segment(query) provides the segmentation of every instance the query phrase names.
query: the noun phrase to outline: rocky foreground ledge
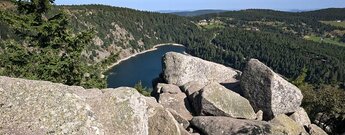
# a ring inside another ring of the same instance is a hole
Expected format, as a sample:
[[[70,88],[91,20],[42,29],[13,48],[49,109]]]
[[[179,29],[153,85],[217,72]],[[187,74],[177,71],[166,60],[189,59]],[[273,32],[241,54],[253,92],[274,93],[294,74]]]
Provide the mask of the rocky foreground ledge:
[[[154,90],[151,97],[144,97],[133,88],[123,87],[115,89],[85,89],[81,87],[69,86],[43,81],[36,81],[4,77],[0,77],[0,134],[24,134],[29,135],[52,134],[78,134],[101,135],[105,134],[128,135],[197,135],[201,134],[210,135],[251,134],[293,135],[302,134],[321,135],[326,134],[322,129],[311,123],[304,109],[300,107],[303,96],[298,88],[285,80],[266,66],[257,60],[253,59],[249,61],[245,70],[241,72],[225,66],[182,54],[174,53],[167,53],[163,58],[163,71],[160,77],[154,80]]]

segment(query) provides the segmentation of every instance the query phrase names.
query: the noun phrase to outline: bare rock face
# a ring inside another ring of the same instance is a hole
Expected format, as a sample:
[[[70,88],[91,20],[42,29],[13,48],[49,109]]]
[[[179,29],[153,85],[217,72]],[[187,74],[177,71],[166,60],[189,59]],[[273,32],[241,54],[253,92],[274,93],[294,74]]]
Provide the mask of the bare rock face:
[[[301,92],[297,87],[285,80],[273,71],[268,67],[256,59],[251,59],[247,64],[246,68],[245,68],[241,77],[241,87],[243,91],[244,96],[249,100],[255,111],[262,110],[264,113],[264,119],[269,120],[276,116],[280,114],[292,113],[297,111],[302,102],[303,96]]]
[[[327,133],[319,127],[318,126],[314,124],[310,124],[308,127],[309,133],[311,135],[327,135]]]
[[[206,87],[204,86],[208,84],[203,84],[200,82],[194,81],[186,83],[182,87],[181,85],[181,89],[187,96],[188,100],[192,107],[194,113],[198,111],[195,111],[199,109],[200,108],[196,108],[194,107],[201,105],[198,103],[193,103],[194,97],[197,96],[198,92],[199,91],[204,87]],[[194,95],[192,94],[197,93]],[[195,104],[196,106],[193,105]]]
[[[256,120],[261,121],[263,120],[263,113],[260,109],[256,114]]]
[[[167,83],[176,85],[181,86],[189,82],[193,81],[197,81],[203,83],[214,81],[220,83],[230,83],[239,82],[236,78],[240,72],[230,68],[222,65],[207,61],[203,60],[199,58],[178,53],[170,52],[165,54],[162,61],[163,69],[163,76]]]
[[[309,118],[304,109],[299,107],[303,97],[299,89],[285,80],[266,66],[257,60],[253,59],[249,61],[241,77],[241,83],[237,79],[240,72],[230,68],[194,57],[176,53],[167,53],[163,59],[163,73],[153,83],[156,87],[152,94],[156,98],[150,97],[144,97],[133,88],[123,87],[112,89],[85,89],[81,87],[69,86],[43,81],[36,81],[4,77],[0,77],[0,134],[23,134],[27,135],[58,134],[105,135],[109,134],[120,135],[197,135],[201,134],[212,135],[245,134],[286,135],[304,134],[319,135],[326,134],[323,130],[310,122]],[[239,84],[244,91],[237,91]],[[244,94],[243,98],[239,93]]]
[[[161,104],[167,109],[175,119],[182,127],[186,129],[189,125],[189,121],[192,117],[192,115],[190,111],[190,106],[186,96],[180,89],[178,86],[171,84],[158,83],[154,91],[155,91],[153,95],[155,96],[160,103]]]
[[[80,87],[69,87],[59,84],[55,84],[48,82],[31,81],[22,79],[16,79],[5,77],[0,77],[0,120],[1,118],[0,127],[0,134],[26,134],[30,135],[43,134],[104,134],[107,129],[97,118],[95,113],[92,109],[91,106],[84,102],[83,99],[71,91],[73,89],[78,89],[81,91],[85,91]]]
[[[167,93],[174,94],[181,93],[181,91],[179,87],[175,85],[171,84],[158,83],[155,89],[155,93],[159,94],[163,93]]]
[[[125,87],[114,89],[108,89],[102,90],[94,89],[86,90],[81,87],[75,87],[43,81],[36,81],[4,77],[0,77],[0,134],[25,134],[29,135],[46,134],[74,134],[97,135],[111,134],[132,135],[145,135],[149,134],[149,126],[153,125],[148,121],[153,118],[148,116],[148,107],[145,98],[134,89]],[[163,112],[158,117],[167,117]]]
[[[55,84],[50,82],[38,81],[33,81],[21,79],[16,79],[5,77],[0,77],[0,98],[2,103],[0,115],[2,121],[1,126],[1,133],[18,134],[76,134],[74,133],[84,134],[147,134],[148,125],[144,123],[147,121],[146,108],[146,104],[139,93],[130,88],[119,88],[115,90],[86,90],[80,87],[71,87],[60,84]],[[127,111],[118,111],[118,107]],[[131,123],[139,127],[129,126]],[[103,107],[98,105],[104,105]]]
[[[183,119],[187,120],[191,120],[193,116],[192,115],[190,111],[191,110],[187,97],[184,93],[180,92],[176,94],[164,93],[160,94],[159,97],[158,101],[163,107],[172,109],[173,110],[177,112]]]
[[[295,135],[303,134],[305,131],[303,127],[304,126],[301,126],[290,118],[284,114],[280,114],[270,121],[270,123],[278,125],[280,125],[285,128],[288,134]]]
[[[149,131],[149,135],[181,135],[181,131],[179,125],[170,112],[165,109],[162,105],[158,104],[154,98],[150,98],[146,97],[145,99],[146,99],[148,106],[148,119]]]
[[[86,97],[83,96],[89,90],[86,90],[75,94],[80,95],[87,100],[85,102],[89,104],[96,115],[101,124],[108,128],[105,129],[105,134],[148,134],[148,127],[147,104],[142,95],[138,93],[135,89],[126,87],[122,87],[114,89],[108,89],[102,90],[102,93],[98,95],[89,95]],[[132,123],[133,124],[139,127],[135,127],[131,126]]]
[[[311,122],[308,115],[305,110],[304,110],[301,106],[298,110],[291,115],[289,117],[299,124],[301,125],[299,126],[307,126],[311,124]]]
[[[181,90],[186,93],[187,96],[189,96],[193,94],[193,93],[198,91],[202,89],[205,85],[206,85],[208,84],[204,84],[200,82],[194,81],[190,81],[192,82],[189,82],[185,84],[181,87]]]
[[[202,115],[223,116],[227,116],[235,118],[254,119],[256,119],[256,115],[248,100],[242,97],[238,94],[232,91],[227,89],[223,86],[217,83],[213,82],[201,89],[198,93],[193,93],[195,94],[199,94],[194,96],[193,104],[196,109],[197,114]]]
[[[190,125],[189,120],[182,116],[174,110],[170,108],[166,109],[172,114],[172,117],[173,115],[175,119],[180,125],[181,126],[185,129],[187,129],[189,126]]]
[[[192,135],[182,126],[180,126],[181,134],[182,135]]]
[[[278,126],[276,126],[264,121],[258,121],[250,120],[236,119],[228,117],[224,117],[204,116],[197,116],[199,117],[194,117],[191,122],[192,125],[196,127],[206,135],[230,135],[237,134],[248,135],[246,134],[255,135],[259,134],[264,135],[282,135],[286,134],[286,131],[282,128]]]

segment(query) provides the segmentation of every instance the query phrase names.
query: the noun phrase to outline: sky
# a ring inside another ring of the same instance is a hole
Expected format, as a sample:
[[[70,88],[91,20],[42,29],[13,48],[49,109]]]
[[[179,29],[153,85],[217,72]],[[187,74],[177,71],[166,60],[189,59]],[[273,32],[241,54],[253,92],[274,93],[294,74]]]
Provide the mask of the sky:
[[[55,3],[59,5],[87,4],[99,4],[110,5],[120,7],[126,7],[140,10],[153,11],[169,10],[180,11],[186,11],[204,9],[214,9],[233,10],[255,8],[265,9],[288,10],[309,10],[325,8],[336,7],[345,7],[345,0],[55,0]]]

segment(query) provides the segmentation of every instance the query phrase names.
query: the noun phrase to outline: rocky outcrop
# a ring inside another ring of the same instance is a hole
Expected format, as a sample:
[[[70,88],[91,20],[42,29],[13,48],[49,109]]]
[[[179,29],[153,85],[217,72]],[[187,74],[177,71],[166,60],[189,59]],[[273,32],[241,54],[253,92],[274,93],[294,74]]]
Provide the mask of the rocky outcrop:
[[[263,113],[260,109],[256,114],[256,120],[262,121],[263,119]]]
[[[192,114],[190,110],[191,110],[187,97],[184,93],[180,92],[176,94],[164,93],[160,94],[159,97],[158,101],[163,107],[173,109],[171,110],[175,110],[180,117],[186,120],[191,120],[192,118]]]
[[[157,89],[159,89],[158,92],[161,93],[165,93],[174,94],[181,93],[181,91],[179,87],[175,85],[169,84],[164,84],[160,83],[157,85]]]
[[[175,85],[170,84],[158,83],[153,91],[152,90],[152,95],[156,96],[162,93],[166,93],[173,94],[181,93],[181,91],[179,87]]]
[[[224,117],[204,116],[197,116],[199,117],[194,117],[191,122],[192,125],[196,127],[200,130],[206,135],[222,135],[243,134],[248,134],[252,135],[261,134],[282,135],[286,133],[286,131],[281,127],[273,125],[267,122],[261,121],[246,120],[240,119],[236,119],[228,117]]]
[[[96,90],[98,89],[90,90],[74,91],[77,99],[79,97],[87,103],[90,107],[90,111],[89,113],[93,112],[95,116],[95,121],[98,121],[103,127],[99,129],[104,131],[104,134],[148,134],[148,124],[147,105],[143,96],[136,91],[135,89],[126,87],[122,87],[120,88],[114,89]],[[66,112],[56,113],[57,116],[72,113],[68,111]],[[60,109],[67,109],[64,105],[60,104]],[[50,87],[54,87],[54,85],[48,85],[48,90]],[[75,104],[71,102],[65,104]],[[70,123],[79,123],[77,121],[76,121]],[[55,118],[54,116],[50,118]]]
[[[194,81],[190,81],[192,82],[189,82],[185,84],[182,86],[181,85],[181,90],[186,93],[187,96],[189,96],[193,94],[193,93],[198,91],[202,89],[206,84],[200,82]]]
[[[17,79],[5,77],[0,77],[0,130],[0,134],[26,134],[30,135],[49,134],[74,134],[99,135],[110,134],[133,135],[164,134],[179,135],[180,131],[177,123],[173,116],[153,99],[148,100],[134,89],[125,87],[114,89],[103,89],[105,90],[94,89],[86,90],[81,87],[76,87],[42,81],[34,81],[21,79]],[[160,126],[164,123],[164,127]]]
[[[239,72],[231,68],[218,64],[200,59],[200,58],[190,56],[178,53],[172,52],[164,54],[162,63],[163,67],[163,72],[164,78],[168,84],[173,84],[179,86],[181,86],[189,82],[193,81],[197,81],[202,83],[206,83],[212,81],[220,83],[233,83],[239,81],[235,78],[239,75]]]
[[[182,126],[178,126],[180,127],[181,135],[192,135]]]
[[[8,133],[9,134],[31,134],[35,135],[40,134],[138,134],[148,134],[148,120],[146,103],[143,97],[133,88],[122,88],[102,90],[92,89],[94,90],[86,90],[80,87],[73,87],[42,81],[35,81],[20,79],[16,79],[5,77],[0,77],[0,101],[1,106],[0,117],[1,121],[0,126],[0,134]]]
[[[284,127],[285,131],[287,131],[287,134],[292,135],[297,135],[301,134],[305,132],[303,126],[301,126],[297,123],[287,116],[283,114],[280,114],[270,121],[270,123],[278,125],[282,125],[280,126]]]
[[[243,72],[241,79],[241,87],[243,91],[245,97],[249,100],[255,111],[262,110],[264,113],[264,119],[269,120],[280,114],[283,114],[295,112],[301,104],[303,97],[302,93],[297,87],[285,80],[273,71],[268,67],[256,59],[251,59],[247,64]]]
[[[298,134],[326,134],[322,129],[310,123],[309,118],[304,109],[299,106],[302,99],[299,90],[257,60],[250,60],[243,74],[241,82],[245,97],[235,92],[228,84],[222,82],[232,80],[237,85],[237,80],[230,69],[186,55],[169,53],[165,57],[169,69],[153,82],[155,90],[151,94],[155,97],[145,97],[138,93],[134,88],[124,87],[113,89],[85,89],[81,87],[71,86],[42,81],[36,81],[4,77],[0,77],[0,134],[26,134],[30,135],[45,134],[74,134],[97,135],[113,134],[128,135],[197,135],[204,134],[208,135],[247,134],[270,134],[274,135],[287,134],[293,135]],[[164,83],[164,75],[169,80],[168,84]],[[180,65],[185,64],[196,64],[197,66]],[[193,73],[181,73],[185,70]],[[226,72],[222,77],[220,72]],[[176,68],[176,72],[171,70]]]
[[[308,127],[309,133],[311,135],[327,135],[327,133],[319,127],[318,126],[314,124],[310,124]]]
[[[304,109],[301,106],[298,110],[291,115],[289,117],[296,122],[301,126],[307,126],[311,124],[311,122],[308,115]]]
[[[227,89],[223,86],[217,83],[213,82],[201,89],[200,92],[194,93],[195,95],[196,93],[194,100],[193,99],[194,107],[198,109],[196,110],[197,114],[202,115],[223,116],[227,116],[235,118],[254,119],[256,118],[256,115],[248,100],[242,97],[238,94]]]
[[[148,119],[149,135],[180,135],[181,133],[179,125],[170,112],[165,109],[162,105],[158,104],[154,98],[145,98],[146,101],[148,106]]]
[[[310,125],[309,117],[305,113],[304,109],[300,107],[303,96],[298,88],[282,78],[268,67],[257,60],[253,59],[249,61],[241,77],[237,74],[230,74],[238,71],[225,69],[217,64],[211,63],[186,55],[174,53],[167,53],[163,59],[163,73],[161,73],[159,80],[164,80],[167,84],[162,83],[157,85],[158,100],[163,97],[165,101],[169,105],[163,105],[172,113],[174,117],[180,124],[181,130],[186,129],[192,134],[197,131],[203,134],[218,134],[222,135],[229,134],[310,134],[303,129]],[[182,98],[185,104],[190,104],[194,115],[192,120],[188,120],[181,115]],[[180,93],[176,86],[180,86],[181,90],[184,94]],[[240,78],[240,88],[238,89],[238,78]],[[185,95],[189,98],[185,101]],[[162,90],[164,85],[166,90]],[[243,98],[240,94],[244,94]],[[287,113],[290,117],[286,116]]]
[[[175,119],[180,125],[181,126],[185,129],[186,129],[188,128],[190,124],[189,122],[190,118],[189,120],[190,117],[187,117],[187,118],[183,116],[182,116],[174,110],[170,108],[166,109],[172,114]]]

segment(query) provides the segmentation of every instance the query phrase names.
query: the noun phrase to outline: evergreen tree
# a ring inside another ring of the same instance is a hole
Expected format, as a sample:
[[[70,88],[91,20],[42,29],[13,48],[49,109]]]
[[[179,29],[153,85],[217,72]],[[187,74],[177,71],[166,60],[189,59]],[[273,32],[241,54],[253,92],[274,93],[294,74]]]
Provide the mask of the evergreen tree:
[[[98,71],[93,67],[89,67],[82,59],[81,54],[87,44],[89,44],[94,34],[91,30],[85,31],[78,33],[73,33],[69,27],[69,21],[66,13],[61,11],[57,14],[48,17],[48,12],[51,8],[54,0],[36,0],[24,1],[20,0],[18,1],[14,1],[17,7],[17,12],[2,12],[0,17],[12,27],[16,35],[19,37],[20,41],[8,40],[1,44],[3,52],[0,56],[2,60],[0,64],[1,69],[0,74],[15,77],[22,77],[32,79],[44,80],[62,83],[69,85],[82,85],[88,87],[105,87],[104,79],[101,79],[99,73],[94,73],[89,76],[83,76],[90,71]],[[91,82],[94,84],[89,84]]]
[[[345,35],[344,33],[340,40],[341,42],[345,43]]]
[[[150,90],[147,88],[143,86],[141,81],[139,81],[139,82],[135,84],[134,88],[140,93],[145,96],[149,96],[152,94],[148,91],[153,91],[151,90]]]

